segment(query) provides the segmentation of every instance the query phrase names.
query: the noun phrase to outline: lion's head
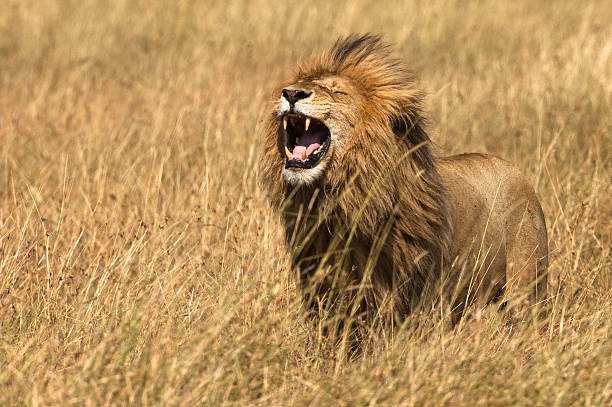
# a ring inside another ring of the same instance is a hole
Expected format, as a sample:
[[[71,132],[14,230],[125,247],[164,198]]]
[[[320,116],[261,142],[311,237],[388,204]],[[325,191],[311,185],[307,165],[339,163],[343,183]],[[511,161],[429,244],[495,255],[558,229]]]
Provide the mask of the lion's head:
[[[394,194],[394,178],[412,176],[420,171],[429,169],[433,164],[428,138],[423,129],[421,110],[422,92],[416,88],[413,76],[401,61],[391,56],[390,47],[377,36],[369,35],[353,36],[338,40],[327,52],[316,54],[306,63],[298,67],[292,78],[276,91],[278,99],[272,114],[267,119],[263,180],[276,200],[283,191],[297,186],[318,187],[325,191],[342,190],[347,193],[346,183],[350,180],[355,197],[362,199],[367,193],[376,194],[378,202]],[[349,196],[346,205],[361,203],[356,201],[351,203]],[[410,161],[406,167],[397,163]]]

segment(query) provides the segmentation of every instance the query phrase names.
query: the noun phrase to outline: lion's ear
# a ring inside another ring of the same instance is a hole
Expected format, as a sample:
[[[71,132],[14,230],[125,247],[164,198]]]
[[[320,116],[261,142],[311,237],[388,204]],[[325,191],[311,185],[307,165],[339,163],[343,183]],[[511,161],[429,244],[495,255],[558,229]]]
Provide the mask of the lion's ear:
[[[400,139],[408,143],[412,147],[431,140],[429,138],[423,128],[424,124],[424,120],[419,116],[412,116],[405,114],[397,117],[392,120],[392,128],[395,135]]]

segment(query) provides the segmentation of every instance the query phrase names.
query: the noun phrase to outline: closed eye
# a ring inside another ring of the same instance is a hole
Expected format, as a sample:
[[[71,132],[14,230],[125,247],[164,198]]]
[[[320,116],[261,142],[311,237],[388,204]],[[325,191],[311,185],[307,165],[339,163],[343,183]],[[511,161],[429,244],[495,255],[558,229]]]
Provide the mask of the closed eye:
[[[320,87],[324,89],[333,94],[337,94],[348,95],[346,92],[335,89],[324,84],[318,84]]]

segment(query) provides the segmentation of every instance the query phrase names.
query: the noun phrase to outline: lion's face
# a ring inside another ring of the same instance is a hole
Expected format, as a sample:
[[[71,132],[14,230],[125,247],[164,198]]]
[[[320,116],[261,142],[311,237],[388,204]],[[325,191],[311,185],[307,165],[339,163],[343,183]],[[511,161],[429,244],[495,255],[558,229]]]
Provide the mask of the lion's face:
[[[355,124],[353,118],[358,117],[355,106],[355,90],[350,81],[336,76],[329,76],[296,82],[283,88],[277,106],[279,144],[285,163],[284,178],[290,185],[310,184],[320,178],[331,165],[333,160],[341,159],[343,149]]]

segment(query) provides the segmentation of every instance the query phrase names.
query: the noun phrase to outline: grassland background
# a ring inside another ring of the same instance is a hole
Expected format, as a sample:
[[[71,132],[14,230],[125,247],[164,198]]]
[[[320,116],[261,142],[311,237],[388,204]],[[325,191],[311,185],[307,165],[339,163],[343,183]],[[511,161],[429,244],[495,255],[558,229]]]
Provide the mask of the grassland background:
[[[62,405],[143,404],[186,405],[449,405],[612,405],[612,4],[608,1],[430,1],[399,2],[337,1],[329,2],[78,0],[3,0],[0,4],[0,404]],[[368,31],[384,34],[412,66],[426,92],[431,136],[449,152],[488,151],[516,163],[534,184],[543,205],[549,229],[553,306],[545,321],[509,328],[495,318],[467,320],[452,331],[407,329],[393,338],[369,338],[363,354],[349,361],[319,335],[317,324],[305,319],[283,247],[281,231],[256,182],[261,113],[270,108],[270,92],[299,58],[330,44],[340,34]]]

